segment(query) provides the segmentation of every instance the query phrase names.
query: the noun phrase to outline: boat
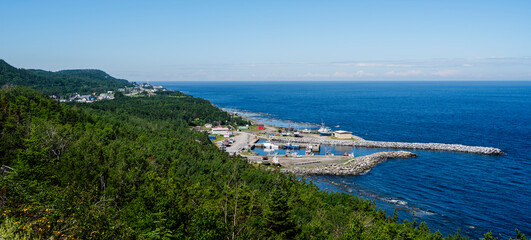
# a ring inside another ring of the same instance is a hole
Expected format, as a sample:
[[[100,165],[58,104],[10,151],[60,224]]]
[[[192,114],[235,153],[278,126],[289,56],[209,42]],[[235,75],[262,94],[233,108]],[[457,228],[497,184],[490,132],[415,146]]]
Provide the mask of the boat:
[[[306,149],[305,154],[307,156],[313,156],[314,155],[312,151],[311,147],[310,147]]]
[[[301,131],[304,133],[311,133],[311,130],[307,128],[306,128]]]
[[[263,144],[263,148],[266,149],[272,149],[274,150],[279,149],[279,146],[272,143],[268,141],[269,142],[264,142]]]
[[[272,160],[272,164],[275,166],[280,166],[280,163],[278,159],[278,156],[275,154]]]
[[[325,126],[323,122],[319,130],[318,129],[318,133],[322,136],[331,136],[332,134],[332,130],[328,127]]]
[[[300,133],[299,133],[298,129],[294,131],[293,134],[294,137],[300,137]]]
[[[284,145],[284,149],[300,149],[300,145],[293,145],[290,143],[286,143],[288,144]]]

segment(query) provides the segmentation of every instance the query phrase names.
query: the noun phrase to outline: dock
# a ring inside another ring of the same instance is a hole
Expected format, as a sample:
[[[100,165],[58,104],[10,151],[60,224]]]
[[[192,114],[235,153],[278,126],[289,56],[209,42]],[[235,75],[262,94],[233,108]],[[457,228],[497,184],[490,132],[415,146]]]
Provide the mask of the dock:
[[[288,144],[284,144],[281,143],[276,145],[280,148],[278,149],[305,149],[310,148],[312,152],[320,152],[320,145],[322,144],[314,143],[306,143]],[[264,144],[262,143],[255,143],[252,148],[264,148]]]

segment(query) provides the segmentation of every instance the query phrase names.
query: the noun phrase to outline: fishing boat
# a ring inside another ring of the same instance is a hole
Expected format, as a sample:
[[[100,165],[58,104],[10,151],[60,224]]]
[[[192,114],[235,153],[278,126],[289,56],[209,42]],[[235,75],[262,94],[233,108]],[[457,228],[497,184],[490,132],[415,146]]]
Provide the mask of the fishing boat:
[[[268,141],[269,142],[264,142],[263,144],[263,148],[266,149],[270,149],[274,150],[279,149],[279,146],[272,143]]]
[[[293,133],[293,136],[296,137],[300,137],[300,134],[297,128]]]
[[[328,127],[325,126],[324,122],[323,122],[319,130],[318,129],[318,133],[322,136],[331,136],[332,134],[332,130]]]
[[[280,163],[278,159],[278,156],[275,154],[272,160],[272,164],[275,166],[280,166]]]
[[[300,149],[300,145],[293,145],[290,143],[286,143],[288,144],[284,145],[284,149]]]

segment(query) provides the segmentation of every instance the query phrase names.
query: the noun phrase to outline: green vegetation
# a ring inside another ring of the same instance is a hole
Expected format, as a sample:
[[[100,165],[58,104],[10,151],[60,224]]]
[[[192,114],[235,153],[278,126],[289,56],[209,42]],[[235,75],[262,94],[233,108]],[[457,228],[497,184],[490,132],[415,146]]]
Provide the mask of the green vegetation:
[[[443,239],[440,233],[430,233],[425,223],[398,221],[396,217],[389,217],[372,202],[346,193],[329,193],[296,178],[258,165],[251,165],[239,157],[232,157],[216,148],[205,133],[191,130],[197,117],[201,122],[246,123],[214,107],[207,101],[176,92],[170,92],[152,97],[131,98],[120,96],[111,101],[101,101],[90,104],[63,104],[49,98],[34,90],[24,87],[4,85],[0,91],[0,239]],[[466,239],[458,233],[446,239]],[[518,239],[527,239],[520,234]]]
[[[68,70],[53,72],[38,70],[32,70],[18,69],[12,66],[0,59],[0,87],[8,83],[15,85],[27,86],[38,90],[47,96],[54,95],[63,97],[67,97],[74,93],[87,94],[95,92],[99,93],[117,89],[126,86],[132,86],[132,84],[124,80],[114,78],[100,70]]]

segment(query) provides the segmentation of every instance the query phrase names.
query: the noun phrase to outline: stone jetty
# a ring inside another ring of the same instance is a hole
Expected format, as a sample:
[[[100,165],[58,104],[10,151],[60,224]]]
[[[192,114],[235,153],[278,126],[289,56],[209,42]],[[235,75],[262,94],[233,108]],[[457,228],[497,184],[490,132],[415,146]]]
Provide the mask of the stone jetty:
[[[275,141],[297,143],[314,143],[329,145],[347,146],[371,148],[381,148],[404,149],[426,150],[459,152],[468,153],[490,155],[501,155],[505,154],[503,151],[497,148],[476,146],[469,146],[458,144],[430,143],[418,143],[396,142],[370,141],[361,139],[353,141],[354,140],[339,140],[326,138],[301,137],[303,138],[285,137],[273,136],[268,138],[269,139]]]
[[[318,167],[293,167],[280,170],[285,173],[292,173],[296,175],[356,175],[363,174],[369,171],[375,165],[388,159],[397,158],[406,158],[417,157],[417,154],[405,151],[391,151],[389,152],[380,152],[365,156],[357,157],[347,161],[347,162],[338,164],[336,163],[326,165],[328,166]]]

